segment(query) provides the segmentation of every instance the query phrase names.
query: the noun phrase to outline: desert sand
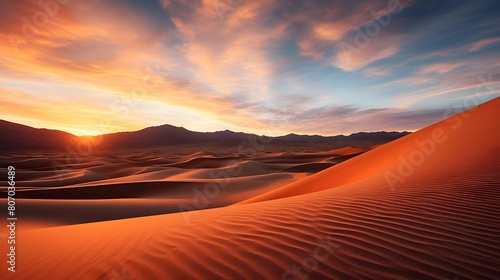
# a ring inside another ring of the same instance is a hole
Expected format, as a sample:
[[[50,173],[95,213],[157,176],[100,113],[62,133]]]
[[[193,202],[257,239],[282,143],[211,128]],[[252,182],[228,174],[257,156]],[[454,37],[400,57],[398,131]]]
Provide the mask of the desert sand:
[[[18,233],[18,261],[15,275],[8,274],[5,269],[0,272],[1,279],[498,279],[500,275],[500,134],[496,128],[500,110],[500,97],[399,139],[367,151],[352,148],[318,153],[268,154],[249,159],[203,154],[190,154],[174,160],[146,154],[124,156],[110,162],[106,157],[82,162],[63,178],[45,177],[43,168],[51,158],[18,157],[15,164],[41,168],[23,176],[34,185],[24,185],[19,188],[19,207],[37,207],[47,213],[25,218],[28,225]],[[199,210],[193,201],[193,187],[204,188],[209,183],[219,184],[219,191]],[[220,179],[210,175],[211,169],[233,175],[226,187],[221,187]],[[193,207],[192,212],[177,212],[180,200]],[[81,212],[66,219],[62,209]],[[155,162],[148,167],[133,162]],[[175,169],[175,165],[192,168]]]
[[[24,218],[19,228],[30,229],[154,215],[227,206],[272,190],[327,168],[365,152],[368,149],[349,147],[325,151],[293,152],[278,152],[264,151],[250,155],[240,155],[236,151],[221,153],[198,152],[190,153],[191,149],[176,146],[175,153],[171,152],[172,148],[154,151],[129,151],[117,153],[111,155],[105,152],[71,159],[70,164],[64,164],[59,170],[53,167],[54,163],[66,162],[67,153],[42,154],[36,152],[4,155],[0,160],[1,164],[14,166],[18,169],[16,197],[20,206],[17,214]]]

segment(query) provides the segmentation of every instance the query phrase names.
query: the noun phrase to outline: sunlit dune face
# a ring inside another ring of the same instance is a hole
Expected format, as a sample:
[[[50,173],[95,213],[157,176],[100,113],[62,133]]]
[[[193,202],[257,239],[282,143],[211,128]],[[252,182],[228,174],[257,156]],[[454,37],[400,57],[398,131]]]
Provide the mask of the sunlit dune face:
[[[229,129],[256,133],[272,129],[275,133],[332,134],[379,130],[414,130],[440,119],[442,114],[457,100],[474,98],[480,85],[489,85],[480,95],[481,103],[499,94],[497,77],[489,74],[498,66],[491,58],[498,54],[499,37],[489,27],[496,17],[473,14],[469,6],[441,7],[445,13],[472,13],[461,20],[447,20],[428,13],[424,4],[405,1],[368,1],[362,2],[342,1],[326,4],[322,1],[298,1],[291,3],[280,1],[149,1],[135,2],[69,1],[65,3],[21,0],[5,3],[0,20],[0,95],[0,118],[33,126],[60,129],[79,135],[90,135],[131,130],[168,123],[200,131],[209,131]],[[452,37],[442,30],[451,26],[460,31]],[[494,10],[485,3],[473,7],[487,11]],[[413,13],[422,13],[423,20],[416,23]],[[336,120],[326,125],[319,125],[326,120]],[[439,38],[443,43],[437,44],[433,38]],[[410,110],[412,117],[403,116]]]
[[[500,268],[492,258],[500,249],[497,236],[500,192],[499,188],[500,134],[494,133],[500,102],[499,98],[371,150],[350,147],[318,152],[262,152],[253,160],[236,156],[219,156],[206,152],[181,152],[184,147],[113,152],[111,157],[103,155],[80,157],[61,152],[47,156],[38,153],[1,156],[0,162],[25,167],[19,182],[25,187],[15,193],[23,208],[23,220],[16,229],[16,251],[5,246],[0,249],[2,254],[16,256],[16,278],[23,279],[198,279],[317,279],[357,278],[451,279],[450,275],[458,279],[495,279],[500,272]],[[337,158],[357,155],[309,177],[312,165],[324,164],[332,157]],[[58,177],[46,166],[68,158],[72,161]],[[0,275],[12,274],[4,269]]]

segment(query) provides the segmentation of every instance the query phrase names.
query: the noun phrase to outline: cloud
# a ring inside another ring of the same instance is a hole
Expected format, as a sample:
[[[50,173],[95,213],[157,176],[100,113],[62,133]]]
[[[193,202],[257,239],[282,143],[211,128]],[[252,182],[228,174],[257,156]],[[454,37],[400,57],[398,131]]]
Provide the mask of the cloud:
[[[361,48],[353,47],[346,47],[341,49],[331,63],[334,66],[346,71],[352,72],[363,68],[377,61],[387,58],[395,56],[399,49],[396,37],[391,39],[385,38],[371,42],[365,47]]]
[[[350,105],[344,106],[336,106],[319,108],[288,116],[286,125],[289,130],[296,133],[309,134],[319,133],[325,135],[349,134],[361,131],[398,131],[403,127],[409,131],[414,131],[444,119],[445,113],[449,113],[447,108],[431,109],[403,109],[393,108],[365,109]]]
[[[43,26],[32,27],[34,14],[45,11],[35,0],[6,1],[0,14],[0,85],[3,97],[12,96],[12,92],[22,91],[28,97],[13,101],[6,97],[0,107],[4,117],[39,125],[84,130],[85,123],[91,127],[101,119],[111,118],[115,107],[130,106],[127,119],[120,119],[114,129],[118,131],[170,122],[181,123],[192,129],[230,129],[252,132],[270,127],[284,119],[290,121],[282,130],[334,133],[359,129],[377,129],[385,124],[365,116],[383,116],[405,108],[410,111],[426,102],[434,102],[443,108],[454,99],[472,95],[478,77],[486,73],[498,73],[497,50],[491,47],[497,45],[496,20],[491,14],[493,3],[460,5],[453,2],[436,3],[401,1],[402,13],[391,13],[387,8],[388,0],[366,1],[290,1],[278,0],[234,1],[216,0],[72,1],[59,7]],[[395,122],[402,129],[413,127],[411,123]],[[14,105],[24,109],[17,112],[7,107]],[[373,34],[375,23],[384,28]],[[337,122],[332,122],[326,115],[335,117]],[[146,109],[134,104],[145,104]],[[356,123],[366,121],[366,126]],[[379,22],[391,21],[386,25]]]
[[[374,67],[372,68],[364,69],[363,74],[368,77],[373,77],[388,76],[392,74],[393,73],[390,69],[386,69],[378,67],[379,68]]]
[[[492,38],[487,38],[473,43],[469,46],[469,50],[474,52],[479,50],[489,45],[496,44],[500,42],[500,37],[494,37]]]
[[[437,63],[435,64],[425,65],[421,67],[418,73],[423,75],[428,74],[441,74],[448,73],[464,65],[464,63]]]
[[[45,98],[19,90],[0,87],[0,101],[1,107],[0,119],[16,122],[42,128],[54,128],[80,135],[84,134],[89,135],[101,134],[106,132],[101,126],[104,120],[113,118],[114,129],[123,131],[130,128],[139,129],[145,127],[141,121],[137,122],[129,119],[120,119],[117,115],[110,112],[109,104],[100,104],[84,98],[78,98],[74,97],[69,100],[65,98],[55,100],[49,97]],[[24,113],[21,115],[17,114],[20,110]]]

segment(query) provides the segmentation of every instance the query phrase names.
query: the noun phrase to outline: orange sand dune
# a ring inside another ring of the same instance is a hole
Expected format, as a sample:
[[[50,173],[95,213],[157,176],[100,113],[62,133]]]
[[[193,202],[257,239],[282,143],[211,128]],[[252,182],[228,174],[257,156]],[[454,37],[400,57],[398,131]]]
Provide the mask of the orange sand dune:
[[[333,162],[321,163],[333,154],[319,149],[314,153],[310,147],[308,153],[291,160],[289,155],[301,154],[300,149],[281,159],[279,152],[261,152],[253,156],[243,155],[228,150],[224,153],[191,152],[195,147],[186,150],[182,147],[172,147],[177,152],[170,152],[171,148],[151,151],[133,150],[115,152],[110,154],[99,152],[83,155],[52,153],[41,155],[34,152],[0,156],[0,164],[18,166],[17,189],[16,196],[23,206],[18,210],[24,222],[18,226],[23,229],[75,224],[171,213],[193,209],[205,209],[230,205],[274,189],[302,178],[332,165]],[[278,159],[279,163],[262,163],[269,158]],[[210,188],[218,187],[217,196],[210,195]],[[312,167],[303,167],[303,164],[312,160]],[[5,192],[7,183],[3,180],[1,188]],[[6,201],[0,198],[1,204]]]
[[[25,191],[23,196],[30,199],[18,199],[18,204],[23,206],[18,211],[18,216],[23,217],[23,222],[19,227],[23,229],[65,225],[146,216],[179,212],[187,207],[180,208],[180,204],[187,205],[189,209],[203,209],[226,206],[274,189],[290,182],[306,177],[306,174],[277,173],[263,175],[229,179],[225,188],[221,188],[217,196],[206,200],[198,197],[196,193],[202,193],[208,181],[216,184],[217,180],[186,180],[163,182],[138,182],[107,184],[96,183],[98,185],[76,186]]]
[[[465,164],[471,164],[471,159],[478,160],[483,156],[492,152],[499,147],[500,139],[500,134],[495,120],[499,119],[500,97],[491,101],[452,117],[446,120],[422,129],[417,133],[411,134],[381,146],[343,163],[323,171],[308,178],[291,184],[240,203],[241,204],[274,199],[303,194],[340,186],[378,176],[383,176],[392,182],[391,187],[400,181],[405,180],[404,175],[425,176],[430,173],[434,174],[438,172],[449,173],[456,165]]]
[[[497,279],[500,274],[500,176],[500,136],[494,124],[500,115],[500,97],[473,109],[293,183],[247,200],[243,203],[220,208],[163,215],[23,231],[19,232],[17,271],[14,278],[2,269],[0,279]]]

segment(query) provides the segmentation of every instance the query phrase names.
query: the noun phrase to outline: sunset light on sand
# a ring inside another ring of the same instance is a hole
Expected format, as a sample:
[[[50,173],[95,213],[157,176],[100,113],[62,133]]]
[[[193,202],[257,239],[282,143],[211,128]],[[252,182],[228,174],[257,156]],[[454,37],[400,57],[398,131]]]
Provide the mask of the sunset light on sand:
[[[116,280],[193,279],[450,279],[500,279],[500,5],[499,1],[335,0],[192,0],[0,0],[0,275],[0,279],[112,279]]]

